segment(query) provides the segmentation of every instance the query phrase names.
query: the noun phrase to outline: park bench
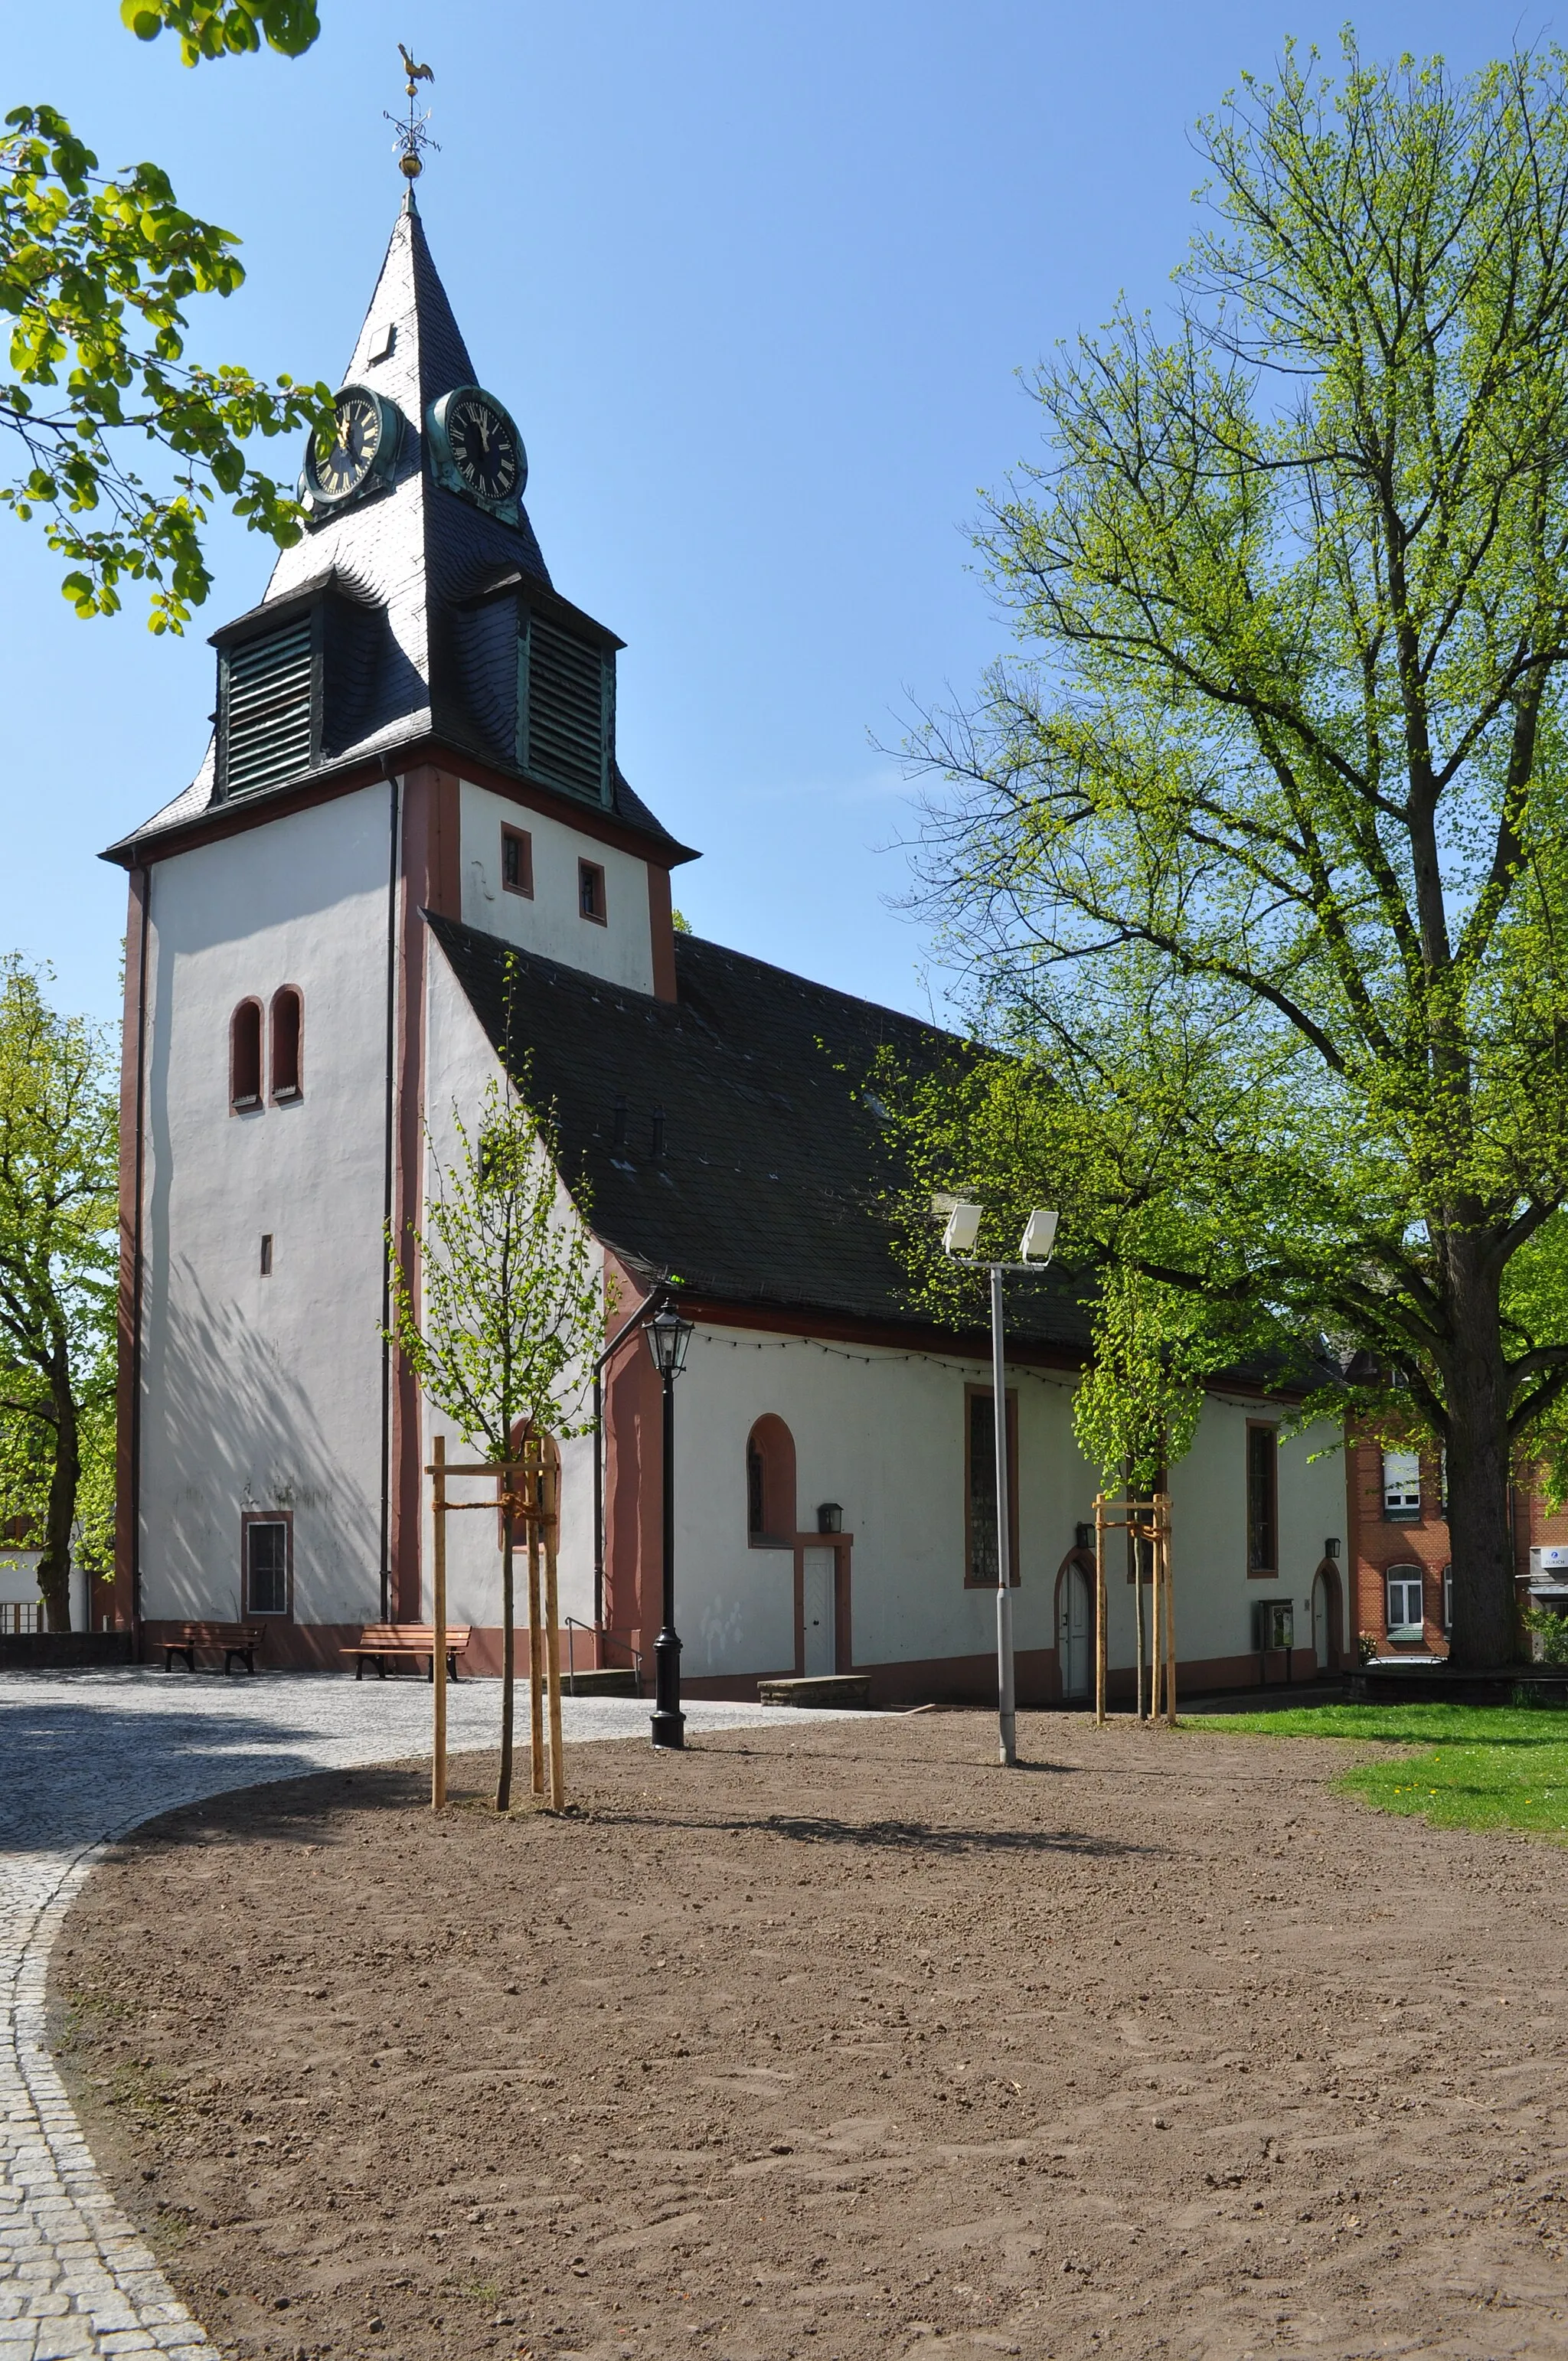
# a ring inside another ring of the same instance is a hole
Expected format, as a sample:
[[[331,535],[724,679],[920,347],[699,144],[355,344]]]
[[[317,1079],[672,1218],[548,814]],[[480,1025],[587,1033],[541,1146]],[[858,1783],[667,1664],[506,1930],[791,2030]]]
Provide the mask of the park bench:
[[[190,1672],[194,1675],[196,1649],[223,1653],[225,1676],[230,1675],[236,1656],[243,1661],[247,1673],[255,1675],[255,1653],[265,1639],[265,1626],[197,1621],[177,1626],[177,1636],[164,1640],[165,1672],[171,1672],[174,1657],[182,1656]]]
[[[356,1680],[361,1678],[366,1660],[374,1661],[378,1677],[385,1678],[387,1663],[405,1660],[419,1664],[430,1659],[430,1676],[433,1679],[434,1633],[433,1626],[382,1623],[365,1626],[358,1643],[344,1644],[341,1652],[356,1658]],[[446,1627],[446,1664],[451,1680],[457,1680],[456,1660],[468,1647],[471,1627]]]

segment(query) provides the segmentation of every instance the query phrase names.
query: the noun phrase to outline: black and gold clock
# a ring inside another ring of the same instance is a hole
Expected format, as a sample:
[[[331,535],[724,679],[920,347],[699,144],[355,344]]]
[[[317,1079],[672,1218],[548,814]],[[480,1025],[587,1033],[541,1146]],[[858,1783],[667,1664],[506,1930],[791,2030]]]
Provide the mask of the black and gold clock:
[[[433,469],[436,481],[496,514],[516,521],[519,501],[527,481],[527,460],[521,439],[510,415],[495,398],[477,387],[455,388],[432,405],[427,417]]]
[[[335,428],[311,438],[301,479],[301,495],[307,506],[318,511],[332,511],[362,492],[387,481],[395,467],[401,438],[402,416],[394,404],[371,389],[349,385],[335,397]]]

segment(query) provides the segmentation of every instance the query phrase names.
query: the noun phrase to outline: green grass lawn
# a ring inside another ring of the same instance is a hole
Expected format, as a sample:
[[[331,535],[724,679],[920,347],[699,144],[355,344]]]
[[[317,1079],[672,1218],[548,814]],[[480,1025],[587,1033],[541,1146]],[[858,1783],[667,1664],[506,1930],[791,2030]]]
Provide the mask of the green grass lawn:
[[[1334,1783],[1382,1811],[1425,1817],[1431,1825],[1515,1828],[1568,1838],[1568,1711],[1434,1705],[1332,1706],[1274,1712],[1192,1718],[1184,1727],[1281,1737],[1303,1736],[1370,1742],[1389,1748],[1387,1757],[1357,1763]]]

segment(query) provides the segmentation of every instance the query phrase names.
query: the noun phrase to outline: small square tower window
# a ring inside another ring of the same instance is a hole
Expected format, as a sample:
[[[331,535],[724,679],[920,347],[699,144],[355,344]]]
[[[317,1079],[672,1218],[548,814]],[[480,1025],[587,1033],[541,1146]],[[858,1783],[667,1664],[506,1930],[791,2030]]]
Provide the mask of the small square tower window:
[[[579,906],[582,917],[599,924],[607,923],[605,873],[601,865],[584,860],[579,862]]]
[[[501,878],[504,890],[531,898],[534,892],[532,859],[532,838],[527,832],[504,825],[501,829]]]

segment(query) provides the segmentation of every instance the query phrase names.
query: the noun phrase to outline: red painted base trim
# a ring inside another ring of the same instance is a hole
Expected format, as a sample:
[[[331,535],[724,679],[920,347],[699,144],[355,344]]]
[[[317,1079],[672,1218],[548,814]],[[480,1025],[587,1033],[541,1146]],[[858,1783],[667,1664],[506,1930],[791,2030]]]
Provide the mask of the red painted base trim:
[[[852,1666],[871,1678],[871,1701],[875,1708],[936,1703],[984,1707],[995,1702],[995,1657],[988,1653],[959,1657]],[[333,1671],[353,1675],[341,1647],[358,1642],[363,1626],[358,1624],[270,1626],[258,1662],[262,1669]],[[1255,1653],[1178,1664],[1178,1704],[1184,1695],[1258,1689],[1260,1659]],[[1015,1661],[1016,1694],[1021,1708],[1040,1708],[1062,1703],[1056,1651],[1019,1650]],[[683,1695],[695,1699],[755,1703],[759,1680],[796,1676],[794,1665],[742,1675],[690,1677],[683,1682]],[[499,1679],[501,1667],[501,1634],[499,1627],[472,1627],[469,1645],[459,1664],[459,1678]],[[179,1628],[175,1620],[148,1621],[141,1626],[141,1661],[159,1664],[165,1642]],[[1108,1696],[1120,1705],[1135,1694],[1133,1668],[1113,1666],[1108,1676]],[[1306,1684],[1316,1675],[1312,1651],[1297,1649],[1291,1665],[1295,1684]],[[1286,1686],[1286,1664],[1283,1651],[1267,1657],[1266,1686]],[[527,1631],[518,1631],[514,1661],[518,1673],[527,1675]],[[579,1635],[576,1653],[578,1669],[591,1668],[592,1642]],[[389,1679],[422,1677],[402,1666],[388,1674]],[[563,1635],[561,1667],[565,1675],[569,1659]],[[652,1692],[652,1666],[644,1686]]]

